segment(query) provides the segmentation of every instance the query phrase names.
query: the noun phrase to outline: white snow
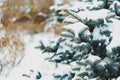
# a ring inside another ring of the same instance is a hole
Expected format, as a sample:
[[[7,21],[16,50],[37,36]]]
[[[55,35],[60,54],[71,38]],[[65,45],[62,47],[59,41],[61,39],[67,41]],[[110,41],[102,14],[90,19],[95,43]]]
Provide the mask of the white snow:
[[[92,34],[93,36],[93,40],[101,40],[102,39],[102,35],[100,33],[100,28],[99,27],[95,27]]]
[[[89,29],[88,26],[80,22],[76,22],[78,23],[71,24],[63,27],[63,29],[68,31],[68,30],[75,34],[76,37],[77,35],[82,33],[84,31],[88,29]]]
[[[119,80],[120,80],[120,76],[116,79]]]
[[[50,55],[46,54],[42,54],[42,51],[38,49],[35,49],[36,46],[39,45],[39,40],[43,40],[48,41],[48,39],[55,39],[56,37],[55,35],[48,33],[39,33],[41,34],[37,34],[32,36],[29,35],[25,36],[26,47],[25,52],[26,53],[21,63],[12,69],[8,76],[9,77],[6,77],[0,76],[0,80],[35,80],[35,77],[38,71],[40,72],[43,77],[42,76],[41,80],[54,80],[52,75],[54,75],[52,74],[57,72],[55,71],[60,71],[62,73],[70,71],[70,66],[65,65],[61,64],[57,64],[58,67],[56,69],[56,63],[54,62],[49,62],[44,59]],[[31,76],[31,78],[30,79],[26,77],[21,76],[24,74]],[[33,72],[29,71],[31,70],[35,71]]]
[[[106,48],[111,54],[112,50],[112,49],[117,47],[120,46],[120,38],[119,40],[120,34],[120,21],[115,19],[111,19],[112,21],[113,22],[108,24],[109,28],[109,29],[112,33],[111,32],[112,41],[111,42]]]
[[[87,57],[87,61],[91,64],[89,65],[92,65],[96,62],[101,60],[101,58],[97,56],[92,55],[90,54],[88,58]]]
[[[100,10],[88,11],[89,10],[85,11],[80,11],[78,14],[80,19],[81,18],[83,20],[87,19],[88,21],[91,20],[95,21],[99,19],[105,19],[108,15],[112,14],[110,15],[116,15],[112,13],[109,12],[112,12],[106,9],[102,9]]]

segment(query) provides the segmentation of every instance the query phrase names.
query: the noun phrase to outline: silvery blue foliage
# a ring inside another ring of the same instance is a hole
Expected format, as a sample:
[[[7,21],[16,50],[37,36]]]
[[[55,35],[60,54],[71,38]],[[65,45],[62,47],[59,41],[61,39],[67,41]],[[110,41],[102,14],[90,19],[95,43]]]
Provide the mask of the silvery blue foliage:
[[[80,1],[82,0],[78,0],[78,4],[82,3],[87,4],[96,3],[94,2],[98,3],[93,5],[89,5],[86,10],[84,7],[83,10],[78,6],[77,5],[75,9],[75,4],[77,4],[77,2],[74,4],[69,8],[64,9],[68,16],[66,18],[65,16],[64,22],[68,23],[68,25],[64,26],[61,35],[56,41],[50,42],[50,45],[47,46],[41,42],[41,49],[45,52],[51,52],[54,54],[47,60],[52,61],[59,63],[63,63],[71,66],[72,70],[72,74],[75,74],[68,80],[113,80],[118,78],[119,80],[120,72],[120,40],[118,39],[120,36],[120,18],[118,14],[119,12],[120,11],[116,9],[119,9],[119,0],[117,4],[116,1],[112,1],[108,0],[108,2],[105,1],[107,0],[91,0],[91,1],[86,0]],[[109,9],[105,7],[107,6],[108,7],[109,4],[110,8]],[[62,78],[61,80],[67,80],[63,78]],[[104,3],[102,2],[106,2],[106,5]],[[115,10],[115,9],[118,11],[117,13]]]
[[[112,4],[110,5],[109,9],[114,12],[119,16],[120,16],[120,1],[118,0],[114,0]]]
[[[60,14],[60,10],[61,12],[64,7],[62,6],[64,1],[65,0],[54,0],[54,5],[50,7],[50,10],[53,11],[52,15],[50,15],[48,19],[46,21],[45,31],[46,31],[50,28],[55,26],[59,24],[64,20],[65,16],[66,15]]]

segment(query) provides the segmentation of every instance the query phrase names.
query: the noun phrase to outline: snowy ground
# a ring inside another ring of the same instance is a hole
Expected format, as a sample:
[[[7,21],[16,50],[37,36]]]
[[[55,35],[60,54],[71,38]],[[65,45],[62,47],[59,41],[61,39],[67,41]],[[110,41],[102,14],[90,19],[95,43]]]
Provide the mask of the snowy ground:
[[[57,37],[53,34],[49,33],[41,33],[39,34],[34,35],[30,36],[30,35],[25,36],[24,41],[25,39],[26,44],[25,55],[21,63],[17,66],[12,69],[8,77],[5,77],[7,78],[1,76],[0,79],[1,80],[32,80],[30,79],[34,80],[35,77],[38,71],[40,72],[43,77],[41,78],[44,78],[39,80],[54,80],[52,76],[51,75],[57,71],[59,70],[62,71],[66,70],[67,67],[69,69],[70,67],[65,65],[57,64],[59,65],[56,69],[56,63],[52,62],[49,62],[44,59],[48,56],[50,55],[46,54],[42,54],[42,53],[39,49],[35,49],[35,47],[39,45],[39,40],[42,40],[40,39],[48,41],[48,39],[53,39]],[[26,75],[31,76],[31,79],[21,76],[24,74],[28,74]],[[29,70],[33,70],[33,72],[32,72]]]

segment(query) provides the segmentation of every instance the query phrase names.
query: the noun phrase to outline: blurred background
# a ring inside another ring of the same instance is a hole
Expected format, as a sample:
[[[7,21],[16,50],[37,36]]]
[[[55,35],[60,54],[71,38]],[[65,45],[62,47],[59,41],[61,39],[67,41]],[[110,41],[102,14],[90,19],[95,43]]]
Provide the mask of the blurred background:
[[[48,67],[50,64],[53,70],[55,70],[53,68],[55,65],[56,64],[46,63],[44,59],[45,58],[42,54],[41,55],[39,50],[36,51],[35,47],[38,45],[39,45],[39,40],[43,39],[44,40],[53,39],[57,37],[60,33],[62,30],[62,26],[66,24],[57,22],[56,15],[56,13],[51,10],[50,7],[55,4],[60,2],[61,5],[61,1],[63,2],[63,0],[22,0],[0,0],[0,80],[7,80],[7,78],[12,80],[17,79],[23,80],[23,78],[21,78],[22,74],[23,74],[32,69],[36,69],[36,67],[40,69],[41,68],[42,71],[46,71],[46,69],[48,74]],[[40,67],[40,65],[40,64],[44,65]],[[68,1],[66,0],[65,0],[66,2]],[[27,80],[26,77],[25,80]],[[32,61],[31,59],[32,57]]]
[[[43,31],[43,29],[45,25],[45,20],[51,13],[50,9],[48,8],[54,3],[53,0],[0,0],[0,7],[1,23],[0,21],[1,27],[2,27],[6,30],[8,30],[8,32],[11,31],[15,30],[16,31],[18,29],[22,31],[26,31],[32,34],[34,33]]]

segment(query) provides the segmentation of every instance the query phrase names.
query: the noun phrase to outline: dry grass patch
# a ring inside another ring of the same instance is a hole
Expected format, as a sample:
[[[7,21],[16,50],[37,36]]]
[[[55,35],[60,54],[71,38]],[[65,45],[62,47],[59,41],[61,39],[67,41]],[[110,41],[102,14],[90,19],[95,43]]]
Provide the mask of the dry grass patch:
[[[22,59],[24,56],[24,48],[25,50],[24,42],[19,38],[13,35],[7,34],[5,34],[5,36],[0,38],[0,74],[4,76],[7,76],[10,71],[15,65],[19,64],[19,63]]]
[[[2,27],[7,31],[5,32],[7,32],[15,34],[18,33],[18,34],[21,33],[34,34],[36,33],[43,32],[45,24],[45,22],[40,23],[28,22],[18,22],[14,23],[8,23],[7,26]]]
[[[4,26],[7,31],[19,30],[22,31],[22,30],[25,31],[25,30],[31,34],[38,32],[44,31],[43,30],[43,29],[45,25],[45,21],[48,15],[50,15],[51,11],[50,12],[49,8],[52,4],[53,6],[54,0],[9,0],[5,2],[1,9],[2,9],[3,15],[2,19],[1,23],[2,22]],[[24,9],[27,5],[31,10],[31,11],[27,13],[23,10],[24,11],[21,11],[21,7],[24,7]],[[46,14],[46,17],[42,16],[38,16],[38,12],[39,14],[40,12]],[[14,20],[15,18],[15,22]]]

